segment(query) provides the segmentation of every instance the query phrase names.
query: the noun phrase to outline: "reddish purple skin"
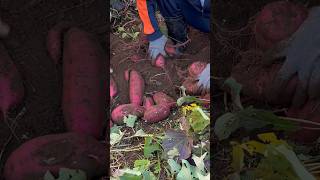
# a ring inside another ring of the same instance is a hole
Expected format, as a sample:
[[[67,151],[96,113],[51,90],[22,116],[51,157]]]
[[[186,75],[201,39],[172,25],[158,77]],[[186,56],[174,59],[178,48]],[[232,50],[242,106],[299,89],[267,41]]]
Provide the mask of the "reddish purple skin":
[[[156,58],[154,63],[156,64],[153,64],[157,67],[164,69],[166,64],[166,61],[164,57],[160,54],[161,55],[156,56],[158,57]]]
[[[111,75],[110,78],[110,96],[111,100],[116,96],[117,92],[117,86],[113,78],[112,77]]]
[[[197,61],[193,63],[188,67],[188,72],[190,77],[195,78],[197,78],[205,68],[207,64],[207,63],[199,61]]]
[[[135,70],[132,70],[131,69],[129,79],[130,77],[129,84],[129,94],[130,102],[133,104],[140,105],[138,106],[142,105],[143,100],[143,96],[145,87],[145,83],[144,80],[139,72]]]
[[[103,50],[97,40],[90,34],[78,28],[71,28],[67,33],[65,37],[63,64],[63,97],[62,106],[65,123],[68,131],[77,132],[92,136],[98,139],[102,133],[103,127],[103,123],[106,117],[106,111],[105,111],[107,95],[105,92],[107,91],[107,67]]]
[[[165,104],[169,106],[170,108],[175,107],[176,103],[176,102],[173,98],[162,92],[156,92],[153,96],[154,102],[157,104]]]
[[[149,109],[149,107],[153,106],[155,104],[152,98],[153,97],[148,97],[144,96],[144,98],[143,105],[145,109]]]
[[[118,124],[122,124],[123,122],[123,118],[126,116],[130,115],[134,115],[138,117],[142,117],[144,113],[145,110],[144,107],[134,104],[124,104],[117,106],[113,111],[112,110],[111,117],[114,123]]]
[[[10,109],[15,107],[21,103],[22,103],[24,96],[24,88],[22,80],[20,75],[16,67],[8,53],[2,43],[0,43],[0,114],[5,117],[8,112]],[[1,117],[0,117],[1,120],[3,118]]]
[[[4,169],[4,178],[7,180],[39,180],[43,178],[47,170],[57,176],[60,168],[80,169],[84,171],[90,180],[93,177],[98,177],[106,174],[105,166],[105,162],[107,162],[107,154],[106,147],[93,138],[82,134],[70,133],[62,133],[64,134],[44,135],[46,136],[37,137],[26,142],[12,152],[6,162]]]
[[[146,122],[151,123],[155,123],[163,120],[167,118],[170,114],[170,107],[165,104],[158,104],[160,105],[156,105],[149,107],[150,108],[145,111],[143,118]]]

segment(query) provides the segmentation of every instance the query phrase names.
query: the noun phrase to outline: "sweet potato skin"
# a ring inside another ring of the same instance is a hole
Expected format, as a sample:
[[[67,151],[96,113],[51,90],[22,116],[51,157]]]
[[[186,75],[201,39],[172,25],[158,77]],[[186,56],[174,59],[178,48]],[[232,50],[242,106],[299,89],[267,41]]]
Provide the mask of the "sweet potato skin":
[[[105,167],[105,162],[107,161],[105,147],[92,137],[81,134],[73,133],[64,133],[62,134],[46,135],[32,139],[23,144],[13,152],[11,154],[6,162],[4,169],[4,176],[6,180],[39,180],[43,178],[47,170],[56,175],[60,168],[80,169],[86,172],[88,179],[105,175],[106,172]]]
[[[175,107],[176,103],[176,101],[174,99],[163,92],[156,92],[153,96],[153,98],[156,104],[165,104],[169,106],[171,109],[171,107]]]
[[[188,78],[183,82],[182,87],[183,85],[186,89],[186,93],[190,94],[191,95],[195,95],[199,94],[199,87],[198,87],[196,82],[195,79],[189,78]]]
[[[145,109],[147,109],[155,104],[153,98],[148,96],[144,96],[143,105]]]
[[[130,115],[134,115],[140,117],[142,117],[144,113],[145,109],[141,106],[134,104],[123,104],[118,106],[112,111],[111,116],[111,117],[114,123],[118,124],[122,124],[123,122],[123,118],[126,116]]]
[[[159,104],[150,107],[146,110],[144,114],[143,119],[144,120],[149,123],[155,123],[163,120],[167,118],[170,114],[170,107],[168,105],[164,104]]]
[[[8,53],[6,49],[2,43],[0,43],[0,114],[5,117],[10,108],[14,108],[16,105],[20,104],[23,100],[25,91],[24,90],[23,82],[19,73],[16,67]],[[0,117],[1,120],[3,118],[1,117]]]
[[[193,63],[188,67],[188,71],[189,77],[193,78],[197,78],[199,75],[205,68],[207,64],[207,63],[199,61],[197,61]]]
[[[102,132],[103,122],[106,116],[106,111],[105,111],[107,95],[105,92],[107,91],[107,67],[103,50],[95,38],[90,34],[78,28],[71,28],[67,33],[65,37],[63,60],[63,96],[62,105],[64,118],[67,130],[86,134],[98,138]]]
[[[131,70],[129,76],[129,96],[131,104],[142,105],[143,100],[143,96],[145,87],[145,83],[144,80],[139,72],[135,70]]]
[[[117,86],[113,78],[112,77],[111,75],[110,77],[110,95],[111,101],[117,94]]]

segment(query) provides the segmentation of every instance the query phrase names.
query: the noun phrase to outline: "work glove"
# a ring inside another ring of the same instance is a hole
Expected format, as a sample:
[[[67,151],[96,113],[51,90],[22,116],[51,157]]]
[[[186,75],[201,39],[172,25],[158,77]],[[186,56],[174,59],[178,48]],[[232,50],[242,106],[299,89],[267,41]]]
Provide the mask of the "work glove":
[[[197,79],[198,80],[197,84],[199,88],[202,93],[203,94],[210,91],[210,64],[207,64],[205,68],[199,75]]]
[[[304,104],[307,98],[315,98],[319,96],[320,88],[320,42],[320,6],[314,8],[310,10],[309,15],[299,28],[285,44],[287,44],[279,52],[272,57],[273,61],[277,57],[286,57],[286,60],[277,74],[273,82],[273,86],[268,90],[270,97],[277,98],[281,98],[278,97],[280,93],[286,86],[290,80],[296,74],[298,78],[298,82],[292,103],[293,106],[298,107]]]
[[[160,54],[164,56],[168,56],[167,55],[165,51],[165,47],[167,40],[167,39],[163,34],[161,37],[155,40],[151,41],[150,40],[149,46],[148,53],[149,51],[149,55],[153,61],[154,60],[155,60],[158,55]]]

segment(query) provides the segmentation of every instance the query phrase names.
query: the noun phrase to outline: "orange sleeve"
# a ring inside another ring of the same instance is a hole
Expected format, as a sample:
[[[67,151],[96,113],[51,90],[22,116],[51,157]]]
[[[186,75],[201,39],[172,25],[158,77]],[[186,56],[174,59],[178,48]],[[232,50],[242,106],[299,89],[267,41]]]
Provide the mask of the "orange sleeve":
[[[140,18],[142,20],[143,24],[143,30],[146,35],[151,34],[155,32],[155,30],[152,24],[151,19],[149,15],[148,5],[147,4],[147,0],[137,0],[137,7]]]

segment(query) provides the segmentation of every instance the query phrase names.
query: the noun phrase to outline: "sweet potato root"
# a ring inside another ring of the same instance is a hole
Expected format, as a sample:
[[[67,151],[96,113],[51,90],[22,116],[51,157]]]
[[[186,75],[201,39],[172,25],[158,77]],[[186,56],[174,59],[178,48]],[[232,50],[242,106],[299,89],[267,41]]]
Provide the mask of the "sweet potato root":
[[[143,118],[146,122],[151,123],[153,123],[161,121],[167,118],[170,114],[170,107],[165,104],[158,104],[160,105],[155,105],[148,108],[145,112]]]
[[[152,97],[144,96],[143,105],[145,109],[147,109],[155,104],[154,103],[154,102]]]
[[[84,171],[89,179],[96,178],[106,174],[105,165],[107,154],[106,148],[92,137],[81,134],[71,133],[62,133],[64,134],[47,135],[35,138],[23,144],[10,155],[4,167],[4,178],[7,180],[20,180],[43,179],[45,174],[48,170],[56,176],[60,168],[80,169]]]
[[[144,92],[145,84],[144,80],[139,72],[135,70],[131,70],[130,72],[129,81],[129,92],[130,102],[133,104],[141,105],[143,100],[143,96]]]
[[[162,92],[156,92],[153,96],[153,98],[156,104],[164,104],[169,106],[170,108],[175,106],[176,105],[176,101],[173,98]]]
[[[123,118],[126,116],[130,115],[134,115],[140,117],[142,117],[145,111],[143,107],[135,104],[124,104],[116,107],[112,112],[111,117],[114,123],[118,124],[122,124],[123,122]]]
[[[107,95],[105,92],[107,91],[107,73],[105,56],[102,48],[96,39],[90,34],[78,28],[71,28],[65,36],[63,58],[63,97],[62,106],[65,123],[68,130],[94,136],[94,137],[98,138],[102,132],[103,122],[106,116],[106,111],[105,111]]]

